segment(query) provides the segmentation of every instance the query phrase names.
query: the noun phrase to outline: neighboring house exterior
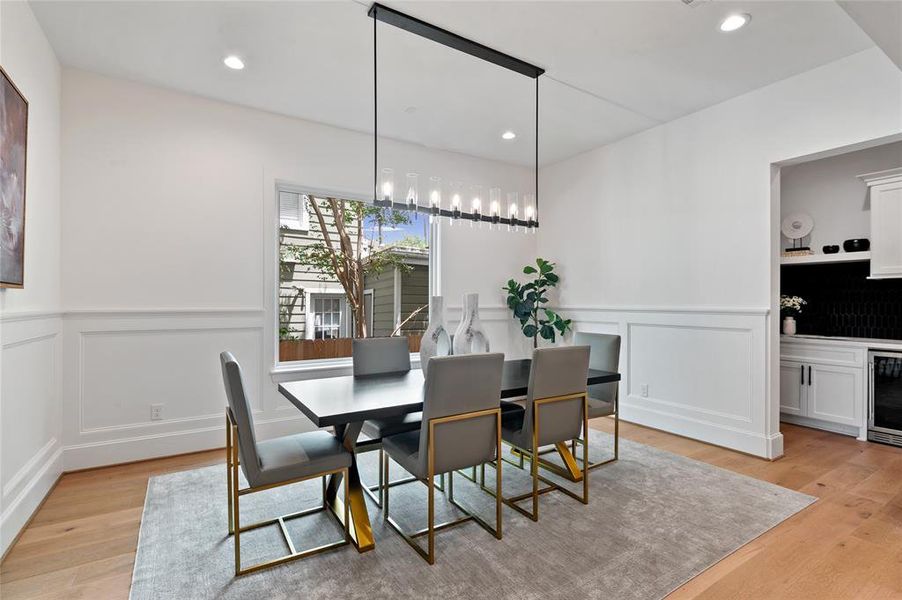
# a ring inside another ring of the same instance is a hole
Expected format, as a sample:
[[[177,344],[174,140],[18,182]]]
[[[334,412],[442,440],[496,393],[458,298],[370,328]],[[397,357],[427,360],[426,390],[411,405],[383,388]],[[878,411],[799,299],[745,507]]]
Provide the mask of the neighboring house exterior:
[[[324,240],[315,216],[311,214],[307,196],[300,191],[283,188],[279,190],[280,226],[280,319],[280,339],[330,339],[340,337],[349,337],[352,331],[350,324],[350,314],[342,285],[333,277],[324,276],[322,271],[296,262],[284,250],[292,246],[306,246]],[[331,233],[335,233],[334,223],[326,221]],[[353,226],[350,230],[353,239],[357,228]]]
[[[334,277],[324,276],[320,270],[295,262],[290,247],[304,246],[323,241],[318,222],[308,205],[309,200],[303,192],[286,188],[279,190],[280,218],[280,340],[304,340],[350,338],[353,333],[353,319],[343,287]],[[370,336],[389,336],[398,324],[418,308],[428,304],[428,249],[406,248],[387,248],[380,251],[399,254],[402,262],[410,268],[390,268],[376,276],[367,276],[365,280],[365,296],[368,331]],[[401,329],[408,334],[426,330],[429,310],[423,310]],[[348,226],[351,238],[356,240],[356,226]],[[335,231],[333,223],[327,221],[330,233]]]
[[[428,249],[401,247],[391,247],[381,251],[394,253],[407,268],[395,267],[384,271],[378,275],[368,275],[365,279],[365,288],[372,298],[367,307],[372,306],[370,328],[371,336],[389,336],[406,319],[415,311],[429,304],[429,282]],[[421,333],[428,327],[428,307],[418,313],[401,327],[401,332],[406,335]]]

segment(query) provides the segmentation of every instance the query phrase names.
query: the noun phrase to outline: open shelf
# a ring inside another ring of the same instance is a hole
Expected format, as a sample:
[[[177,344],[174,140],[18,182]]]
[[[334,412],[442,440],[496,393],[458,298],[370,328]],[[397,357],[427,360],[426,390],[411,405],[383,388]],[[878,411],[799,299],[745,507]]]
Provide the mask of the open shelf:
[[[869,261],[872,254],[868,251],[861,252],[842,252],[834,254],[816,254],[805,256],[781,257],[781,265],[814,264],[819,264],[849,262],[856,262]]]

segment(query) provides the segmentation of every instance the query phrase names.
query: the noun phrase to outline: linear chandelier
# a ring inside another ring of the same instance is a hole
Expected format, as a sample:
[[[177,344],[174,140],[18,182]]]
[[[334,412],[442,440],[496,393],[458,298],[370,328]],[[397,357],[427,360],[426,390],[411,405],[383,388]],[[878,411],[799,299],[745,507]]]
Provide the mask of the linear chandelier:
[[[538,211],[538,132],[539,78],[545,71],[541,68],[416,18],[374,2],[367,14],[373,19],[374,67],[374,206],[428,214],[432,218],[444,217],[454,220],[459,219],[505,225],[533,230],[539,226]],[[523,195],[524,213],[520,215],[517,192],[507,192],[506,211],[502,209],[501,187],[490,187],[488,202],[484,203],[481,185],[471,186],[470,211],[465,210],[463,182],[454,181],[449,183],[449,202],[447,208],[443,205],[442,181],[440,177],[429,177],[428,204],[421,204],[419,200],[419,174],[411,173],[406,174],[404,202],[396,202],[394,173],[391,168],[378,169],[378,58],[377,25],[378,20],[535,80],[535,193]]]

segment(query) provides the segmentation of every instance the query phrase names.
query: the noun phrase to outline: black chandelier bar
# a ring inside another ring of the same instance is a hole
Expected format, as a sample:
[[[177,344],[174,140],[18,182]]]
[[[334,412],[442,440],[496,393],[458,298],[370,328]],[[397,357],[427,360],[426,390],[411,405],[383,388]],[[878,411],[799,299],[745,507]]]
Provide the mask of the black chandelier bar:
[[[443,217],[495,224],[507,225],[516,227],[520,226],[528,228],[538,227],[538,221],[534,219],[523,219],[503,217],[499,215],[484,214],[480,212],[466,212],[455,209],[449,210],[437,207],[432,207],[419,205],[413,206],[406,203],[396,202],[389,200],[381,200],[377,198],[374,202],[375,206],[429,215],[435,217]]]
[[[539,207],[538,184],[539,139],[538,124],[539,91],[538,78],[546,71],[539,67],[474,41],[378,3],[373,3],[367,14],[373,19],[374,117],[374,206],[425,214],[434,217],[443,217],[532,229],[538,227],[538,211]],[[415,202],[397,202],[380,194],[378,161],[378,68],[377,21],[385,23],[525,76],[535,80],[535,177],[534,212],[525,219],[517,218],[516,213],[504,218],[499,214],[500,204],[488,214],[475,210],[468,212],[460,210],[460,205],[452,205],[451,211],[435,205],[423,206]]]

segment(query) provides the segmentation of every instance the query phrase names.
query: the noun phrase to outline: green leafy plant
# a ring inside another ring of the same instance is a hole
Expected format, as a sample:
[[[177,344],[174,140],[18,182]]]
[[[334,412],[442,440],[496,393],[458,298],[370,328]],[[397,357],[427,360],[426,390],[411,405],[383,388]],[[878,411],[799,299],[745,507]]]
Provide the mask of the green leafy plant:
[[[556,287],[559,282],[559,276],[554,273],[555,264],[537,257],[536,266],[528,265],[523,268],[523,274],[537,276],[532,281],[522,284],[513,279],[509,280],[506,287],[502,288],[507,294],[507,304],[520,324],[523,334],[533,339],[533,347],[538,347],[538,337],[554,342],[558,334],[563,335],[571,329],[571,320],[562,318],[558,313],[543,307],[549,302],[546,293],[549,289]]]

